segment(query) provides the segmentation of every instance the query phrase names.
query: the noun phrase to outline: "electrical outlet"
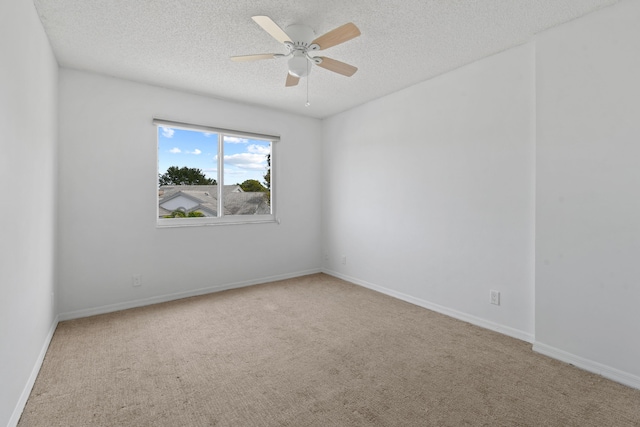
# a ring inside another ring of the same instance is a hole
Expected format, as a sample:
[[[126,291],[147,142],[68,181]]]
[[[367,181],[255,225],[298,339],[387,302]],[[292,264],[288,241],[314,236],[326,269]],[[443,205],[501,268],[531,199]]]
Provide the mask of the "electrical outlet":
[[[132,286],[135,287],[139,287],[142,285],[141,276],[140,274],[137,274],[132,276]]]
[[[496,305],[500,305],[500,292],[495,290],[491,290],[490,293],[490,303]]]

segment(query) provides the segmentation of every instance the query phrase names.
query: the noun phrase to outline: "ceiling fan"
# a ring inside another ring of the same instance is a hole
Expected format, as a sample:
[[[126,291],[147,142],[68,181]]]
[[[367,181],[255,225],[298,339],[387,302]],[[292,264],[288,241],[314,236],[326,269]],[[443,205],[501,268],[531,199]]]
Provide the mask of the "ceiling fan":
[[[266,16],[255,16],[251,18],[276,40],[284,44],[288,51],[288,54],[272,53],[236,56],[230,57],[232,61],[238,62],[290,57],[288,64],[288,72],[285,86],[289,87],[297,85],[301,77],[307,76],[310,72],[312,63],[328,70],[350,77],[357,71],[356,67],[327,57],[319,56],[312,56],[311,53],[326,49],[353,39],[361,34],[358,28],[352,23],[345,24],[321,36],[314,38],[315,34],[311,28],[305,25],[290,25],[284,30],[280,27],[270,18]]]

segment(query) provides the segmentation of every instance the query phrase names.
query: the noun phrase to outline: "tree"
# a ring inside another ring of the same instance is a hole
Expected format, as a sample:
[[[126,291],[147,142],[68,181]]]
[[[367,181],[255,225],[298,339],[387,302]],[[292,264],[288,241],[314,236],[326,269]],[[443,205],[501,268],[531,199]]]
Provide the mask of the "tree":
[[[271,202],[271,174],[270,176],[271,168],[271,162],[270,160],[271,154],[267,154],[266,156],[268,165],[267,172],[263,177],[265,181],[264,184],[265,185],[267,190],[266,189],[265,199],[266,201],[270,206]]]
[[[196,211],[186,213],[184,209],[180,208],[179,208],[175,210],[169,215],[164,216],[164,218],[176,218],[199,217],[203,217],[205,216],[202,212]]]
[[[215,179],[207,178],[204,174],[201,169],[185,167],[179,168],[176,166],[172,166],[167,169],[166,173],[159,175],[159,186],[168,185],[216,185],[217,183]]]
[[[245,181],[241,184],[239,184],[243,191],[248,192],[265,192],[269,191],[258,181],[253,179],[250,179]]]
[[[270,158],[271,154],[267,154],[266,156],[268,165],[267,172],[263,177],[265,180],[264,184],[266,187],[266,188],[270,190],[271,181],[270,170]]]

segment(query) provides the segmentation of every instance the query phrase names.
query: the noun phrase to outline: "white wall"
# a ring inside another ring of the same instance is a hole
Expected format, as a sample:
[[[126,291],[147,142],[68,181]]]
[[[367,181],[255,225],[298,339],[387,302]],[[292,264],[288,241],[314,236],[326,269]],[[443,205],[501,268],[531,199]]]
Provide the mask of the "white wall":
[[[640,387],[640,40],[640,1],[624,1],[616,5],[539,35],[537,61],[538,85],[537,94],[538,110],[536,246],[536,342],[535,349],[603,373],[620,381]]]
[[[63,318],[78,316],[181,296],[320,270],[320,121],[269,110],[66,69],[60,70],[60,154],[59,245],[60,309]],[[281,135],[274,173],[277,189],[277,213],[282,223],[156,229],[157,181],[156,158],[157,152],[156,129],[152,124],[153,117],[262,133]],[[142,287],[132,287],[132,274],[142,274]]]
[[[333,274],[443,312],[527,340],[532,340],[534,331],[534,143],[535,139],[534,70],[534,45],[528,43],[325,120],[323,141],[324,183],[323,211],[325,268]],[[501,291],[502,306],[489,305],[490,289]]]
[[[0,285],[2,294],[0,298],[0,425],[16,424],[36,375],[38,366],[55,324],[55,231],[57,108],[57,65],[32,3],[24,0],[3,0],[0,4],[0,179],[2,183],[2,196],[0,200],[0,216],[2,224],[0,243]]]

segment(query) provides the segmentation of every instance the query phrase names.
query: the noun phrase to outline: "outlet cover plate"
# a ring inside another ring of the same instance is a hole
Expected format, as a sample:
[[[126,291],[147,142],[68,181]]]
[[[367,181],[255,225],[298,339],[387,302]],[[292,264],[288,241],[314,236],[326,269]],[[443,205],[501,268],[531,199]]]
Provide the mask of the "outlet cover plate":
[[[137,274],[132,276],[132,286],[135,287],[139,287],[142,285],[141,280],[141,275]]]
[[[491,290],[490,293],[490,303],[496,305],[500,305],[500,292],[495,290]]]

